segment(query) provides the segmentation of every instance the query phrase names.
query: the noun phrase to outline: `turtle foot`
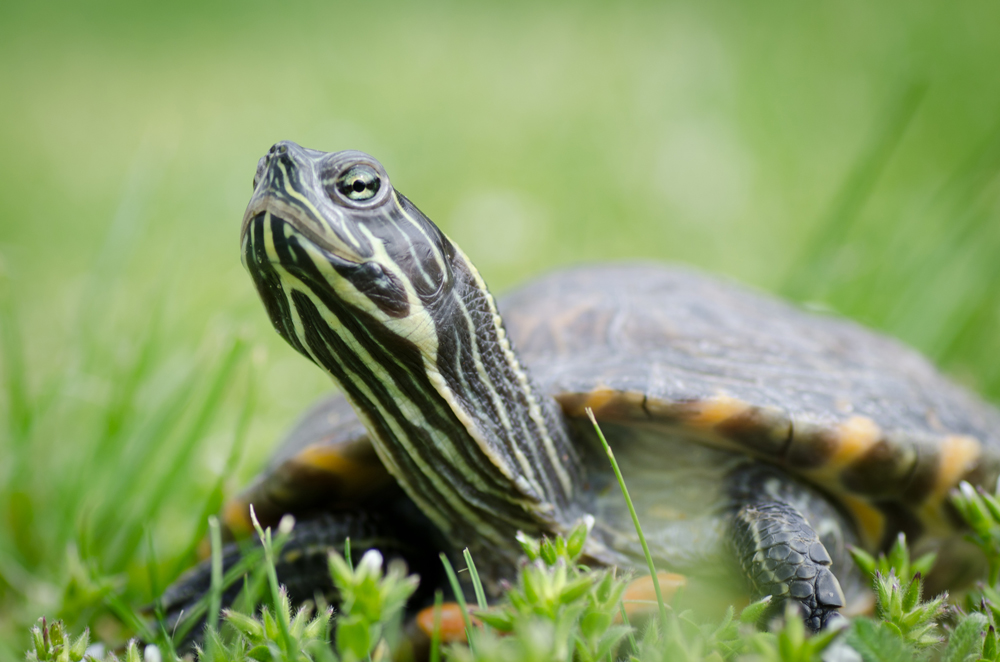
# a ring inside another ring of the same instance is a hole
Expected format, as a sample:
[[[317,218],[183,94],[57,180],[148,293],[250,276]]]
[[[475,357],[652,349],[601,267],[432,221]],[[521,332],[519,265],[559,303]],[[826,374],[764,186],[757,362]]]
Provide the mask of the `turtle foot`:
[[[800,510],[785,496],[778,483],[779,479],[771,477],[768,469],[751,468],[745,473],[754,476],[755,481],[736,481],[742,488],[739,495],[743,503],[736,511],[731,524],[731,540],[736,557],[755,600],[768,595],[773,596],[774,614],[790,601],[797,605],[799,612],[807,626],[814,631],[826,628],[841,615],[837,612],[847,604],[840,583],[831,569],[832,559],[825,546]]]

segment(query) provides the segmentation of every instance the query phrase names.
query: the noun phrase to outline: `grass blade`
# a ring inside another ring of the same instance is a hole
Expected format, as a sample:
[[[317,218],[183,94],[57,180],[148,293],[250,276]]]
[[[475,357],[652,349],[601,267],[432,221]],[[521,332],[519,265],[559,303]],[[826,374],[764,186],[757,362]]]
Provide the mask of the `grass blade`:
[[[211,516],[208,520],[211,542],[211,580],[209,597],[210,601],[207,621],[210,628],[214,630],[218,629],[219,614],[221,609],[221,603],[223,588],[222,542],[219,521],[217,517]]]
[[[445,569],[450,584],[459,606],[466,629],[467,639],[470,648],[475,656],[475,651],[472,624],[464,594],[457,576],[446,554],[441,553],[440,558]]]
[[[657,599],[661,627],[661,631],[666,632],[667,624],[667,614],[665,604],[663,600],[660,584],[648,545],[626,485],[612,450],[598,424],[591,408],[587,407],[586,412],[602,444],[610,462],[625,500],[644,553]]]
[[[467,565],[473,585],[479,609],[486,610],[488,607],[482,582],[468,548],[463,549],[463,555],[466,561]]]

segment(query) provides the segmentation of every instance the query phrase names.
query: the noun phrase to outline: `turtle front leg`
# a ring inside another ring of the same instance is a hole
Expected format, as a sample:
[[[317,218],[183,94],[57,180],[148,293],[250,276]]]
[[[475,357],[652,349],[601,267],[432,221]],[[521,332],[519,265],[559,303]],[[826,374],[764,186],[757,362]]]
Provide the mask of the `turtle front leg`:
[[[822,496],[771,467],[753,463],[739,467],[733,474],[730,486],[734,501],[730,540],[737,560],[754,599],[773,596],[775,610],[780,611],[788,600],[795,600],[807,626],[814,631],[822,629],[841,617],[839,611],[848,603],[833,569],[835,558],[822,538],[836,542],[831,545],[836,556],[846,557],[844,542],[854,538],[849,524]],[[835,565],[842,567],[851,560],[840,557]],[[821,539],[816,529],[825,532]]]

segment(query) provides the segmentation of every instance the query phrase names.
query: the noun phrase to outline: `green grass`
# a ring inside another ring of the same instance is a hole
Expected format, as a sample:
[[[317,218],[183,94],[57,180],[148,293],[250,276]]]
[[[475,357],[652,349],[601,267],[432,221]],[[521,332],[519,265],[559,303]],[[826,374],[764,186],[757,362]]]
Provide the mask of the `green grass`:
[[[464,247],[496,290],[558,265],[579,261],[632,258],[685,261],[861,320],[916,345],[963,383],[1000,400],[1000,93],[996,3],[858,2],[829,6],[772,1],[742,5],[729,3],[405,5],[375,12],[360,4],[301,3],[278,10],[266,3],[141,6],[118,3],[0,4],[0,154],[0,547],[0,660],[21,659],[31,623],[43,614],[112,641],[126,636],[129,607],[145,603],[193,560],[210,514],[260,467],[277,435],[329,382],[273,334],[238,259],[236,233],[256,160],[275,140],[289,138],[321,149],[362,148],[384,161],[396,185]]]
[[[762,629],[761,622],[771,611],[769,596],[744,608],[737,619],[732,607],[716,622],[667,608],[658,594],[659,619],[649,615],[638,628],[629,623],[622,600],[628,578],[611,569],[591,569],[577,563],[594,521],[580,522],[566,538],[538,539],[518,535],[526,555],[515,580],[494,607],[484,604],[482,583],[468,550],[464,555],[479,604],[475,614],[480,622],[473,627],[455,573],[446,557],[441,556],[466,621],[467,643],[455,643],[445,650],[445,658],[454,662],[611,662],[618,659],[639,662],[679,661],[814,662],[829,653],[840,659],[851,649],[866,662],[914,660],[925,662],[997,661],[1000,651],[995,626],[995,582],[968,596],[967,610],[946,606],[947,594],[924,600],[922,574],[917,568],[933,562],[922,559],[912,564],[902,536],[890,554],[858,559],[871,572],[876,599],[875,618],[860,617],[810,636],[792,608]],[[332,550],[329,556],[330,573],[342,599],[335,620],[332,607],[309,605],[296,609],[277,582],[274,561],[291,529],[291,517],[281,522],[277,541],[253,519],[264,550],[264,564],[269,580],[271,606],[242,610],[227,608],[220,626],[213,615],[198,650],[199,659],[208,662],[355,662],[385,658],[404,649],[401,612],[418,583],[399,562],[383,570],[381,553],[368,550],[356,566]],[[28,661],[118,662],[114,652],[92,651],[88,657],[89,632],[74,637],[60,620],[50,625],[41,619],[33,629]],[[995,496],[965,485],[952,499],[969,522],[991,566],[998,562],[995,541],[1000,534],[1000,505]],[[164,634],[155,645],[166,662],[179,662],[172,644]],[[126,661],[140,660],[140,647],[133,640],[125,648]],[[222,592],[222,572],[213,575],[211,595]],[[432,641],[440,640],[440,614],[435,615]],[[609,454],[623,493],[628,493],[613,456]],[[442,594],[438,591],[434,609],[440,610]],[[434,646],[431,659],[439,659],[440,651]]]
[[[205,533],[207,517],[221,507],[224,473],[230,471],[245,438],[249,408],[235,420],[218,422],[226,399],[248,399],[246,343],[220,337],[185,356],[174,347],[168,355],[151,328],[125,357],[115,360],[106,347],[81,341],[68,349],[65,369],[51,376],[38,392],[30,392],[16,371],[7,374],[9,418],[3,446],[4,468],[0,505],[6,524],[0,531],[0,607],[5,615],[0,626],[0,650],[6,659],[15,659],[24,641],[19,631],[32,612],[63,618],[75,627],[90,622],[113,641],[117,627],[111,615],[123,605],[147,601],[194,558],[193,550]],[[5,335],[4,364],[13,367],[24,362],[16,321],[9,305],[3,319]],[[217,471],[202,470],[210,438],[230,455]],[[162,525],[173,523],[173,534]]]

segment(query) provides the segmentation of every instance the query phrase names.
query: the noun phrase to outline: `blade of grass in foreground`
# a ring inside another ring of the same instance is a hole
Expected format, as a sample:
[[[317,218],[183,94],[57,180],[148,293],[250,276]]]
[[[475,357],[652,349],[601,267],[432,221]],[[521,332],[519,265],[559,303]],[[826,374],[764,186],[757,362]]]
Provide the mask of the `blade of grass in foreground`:
[[[149,578],[150,592],[153,598],[152,602],[155,621],[154,626],[157,636],[155,642],[166,650],[168,660],[173,660],[177,658],[176,650],[170,635],[167,631],[165,625],[163,604],[161,598],[161,590],[157,575],[157,568],[159,567],[151,530],[147,528],[145,537],[147,545],[146,562],[147,573]]]
[[[468,611],[467,604],[457,576],[446,554],[441,553],[440,558],[445,569],[450,584],[459,606],[466,630],[467,640],[470,649],[475,658],[474,631]]]
[[[294,648],[294,644],[290,629],[287,610],[282,609],[282,594],[276,573],[275,562],[276,555],[272,538],[270,526],[266,530],[261,527],[251,504],[250,511],[250,516],[254,527],[263,545],[268,581],[271,591],[271,596],[281,639],[285,646],[285,652],[290,653]],[[279,531],[284,528],[285,522],[284,517],[279,527]],[[287,531],[282,532],[287,536]]]
[[[212,551],[211,556],[211,568],[210,601],[208,615],[208,627],[217,630],[221,605],[223,585],[222,543],[219,520],[213,515],[209,520],[209,525]]]
[[[660,620],[661,632],[667,632],[667,614],[656,569],[644,534],[624,480],[612,450],[598,424],[591,408],[587,407],[586,412],[604,448],[615,474],[629,511],[644,553],[657,599]]]
[[[488,606],[485,596],[484,588],[471,554],[468,548],[463,549],[463,555],[466,561],[467,565],[473,585],[479,609],[486,610]]]

